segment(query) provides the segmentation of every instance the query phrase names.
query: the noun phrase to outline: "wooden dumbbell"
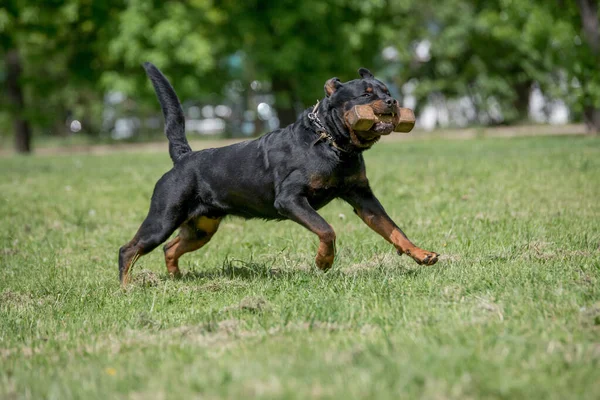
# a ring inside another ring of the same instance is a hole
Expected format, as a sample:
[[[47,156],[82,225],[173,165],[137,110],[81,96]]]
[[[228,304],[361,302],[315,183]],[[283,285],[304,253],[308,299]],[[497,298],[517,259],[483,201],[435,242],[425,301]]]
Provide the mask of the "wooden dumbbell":
[[[408,133],[412,130],[415,124],[415,117],[413,111],[407,108],[397,108],[398,113],[393,116],[391,115],[382,115],[378,116],[374,114],[373,109],[368,105],[357,105],[345,114],[347,121],[352,128],[357,131],[368,131],[375,123],[382,122],[391,122],[395,124],[394,132]]]

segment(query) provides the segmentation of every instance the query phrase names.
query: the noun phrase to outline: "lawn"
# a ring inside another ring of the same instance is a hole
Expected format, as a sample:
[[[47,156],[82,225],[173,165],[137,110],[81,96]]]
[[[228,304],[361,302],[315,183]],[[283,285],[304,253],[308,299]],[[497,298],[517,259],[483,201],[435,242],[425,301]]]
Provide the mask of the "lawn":
[[[168,153],[13,157],[0,159],[0,398],[97,399],[120,398],[145,399],[205,398],[487,398],[600,399],[600,139],[568,136],[502,139],[420,140],[381,144],[365,154],[371,185],[390,215],[417,245],[443,254],[441,260],[433,267],[420,267],[407,257],[398,257],[391,246],[362,223],[347,204],[337,200],[320,211],[337,232],[337,257],[333,269],[324,275],[313,264],[318,238],[296,224],[227,219],[207,247],[183,257],[180,264],[186,275],[180,280],[168,279],[160,249],[140,259],[133,271],[134,283],[124,291],[118,283],[117,249],[131,238],[145,216],[155,181],[171,166]]]

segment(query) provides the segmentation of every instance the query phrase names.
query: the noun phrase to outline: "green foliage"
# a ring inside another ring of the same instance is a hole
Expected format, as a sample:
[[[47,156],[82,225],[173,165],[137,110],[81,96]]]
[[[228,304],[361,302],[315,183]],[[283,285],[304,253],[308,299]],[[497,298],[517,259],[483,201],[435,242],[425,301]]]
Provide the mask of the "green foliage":
[[[68,115],[87,120],[84,127],[99,131],[103,96],[108,91],[121,91],[141,102],[148,101],[155,107],[153,94],[140,67],[141,62],[150,60],[160,66],[172,80],[183,99],[223,95],[223,88],[233,80],[239,81],[243,90],[255,79],[268,83],[277,96],[277,108],[289,110],[312,104],[322,94],[323,81],[335,75],[345,80],[355,78],[357,67],[366,66],[380,72],[379,76],[401,85],[414,77],[419,83],[416,94],[422,100],[437,92],[449,97],[469,96],[481,113],[498,104],[507,123],[525,119],[526,99],[531,84],[537,81],[548,96],[565,99],[578,116],[584,106],[600,106],[600,60],[587,43],[582,32],[580,9],[571,1],[529,1],[501,0],[397,1],[383,0],[225,1],[196,0],[174,1],[114,0],[100,1],[78,0],[56,0],[45,2],[26,0],[5,0],[0,7],[0,56],[12,49],[19,49],[24,69],[21,85],[26,97],[27,117],[41,133],[60,131]],[[419,60],[415,55],[415,45],[424,40],[431,42],[430,61]],[[399,52],[394,60],[383,59],[381,49],[393,45]],[[3,110],[10,112],[5,96],[0,96]],[[0,82],[5,80],[4,66],[0,66]]]
[[[223,83],[223,76],[206,78],[214,73],[217,58],[222,52],[223,44],[227,37],[218,28],[224,18],[223,13],[214,6],[211,1],[184,1],[186,2],[133,0],[128,1],[117,17],[116,29],[118,33],[111,37],[107,47],[109,60],[115,68],[106,70],[102,75],[102,86],[104,90],[121,91],[129,95],[136,95],[141,88],[148,88],[147,79],[140,68],[143,62],[150,61],[158,65],[169,76],[183,98],[192,97],[216,88]]]
[[[118,3],[113,1],[93,2],[76,0],[45,2],[22,0],[6,0],[0,10],[0,55],[13,49],[17,49],[21,57],[23,72],[21,85],[25,96],[27,119],[44,132],[53,131],[60,133],[69,111],[76,117],[89,121],[94,128],[100,128],[91,121],[98,121],[100,114],[95,106],[103,97],[96,84],[100,76],[101,69],[106,63],[103,50],[110,34],[115,31],[110,21]]]
[[[414,55],[401,50],[404,63],[399,66],[397,76],[402,80],[417,78],[420,82],[416,94],[423,99],[435,91],[451,97],[468,95],[480,110],[484,110],[490,106],[489,99],[493,97],[500,104],[507,122],[525,118],[527,96],[532,82],[538,82],[545,93],[551,97],[564,99],[575,111],[580,111],[585,98],[592,98],[595,105],[600,99],[600,59],[582,39],[579,10],[573,2],[566,2],[560,7],[549,1],[527,2],[506,0],[476,1],[453,0],[446,1],[404,2],[412,7],[405,11],[410,17],[397,20],[396,29],[388,30],[387,41],[392,46],[398,32],[402,32],[413,40],[428,40],[431,44],[431,61],[414,63]],[[404,20],[412,18],[419,22],[405,25]]]
[[[228,15],[227,22],[223,27],[231,39],[228,43],[230,52],[241,50],[245,56],[244,68],[250,71],[241,77],[246,80],[260,79],[271,81],[273,89],[278,96],[278,106],[289,107],[298,101],[306,107],[323,96],[323,85],[327,79],[337,76],[343,80],[356,79],[359,66],[372,67],[380,48],[379,21],[383,21],[386,9],[386,2],[349,0],[326,2],[315,0],[298,1],[290,0],[265,2],[257,0],[243,2],[227,0],[222,3],[224,13]]]

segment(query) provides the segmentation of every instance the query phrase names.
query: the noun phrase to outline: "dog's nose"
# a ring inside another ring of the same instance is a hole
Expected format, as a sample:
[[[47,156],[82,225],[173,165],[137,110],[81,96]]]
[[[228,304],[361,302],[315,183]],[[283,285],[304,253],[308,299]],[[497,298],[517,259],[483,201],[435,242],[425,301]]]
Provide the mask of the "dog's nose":
[[[397,103],[396,99],[389,97],[389,98],[385,100],[385,103],[389,106],[391,107],[392,106],[396,104]]]

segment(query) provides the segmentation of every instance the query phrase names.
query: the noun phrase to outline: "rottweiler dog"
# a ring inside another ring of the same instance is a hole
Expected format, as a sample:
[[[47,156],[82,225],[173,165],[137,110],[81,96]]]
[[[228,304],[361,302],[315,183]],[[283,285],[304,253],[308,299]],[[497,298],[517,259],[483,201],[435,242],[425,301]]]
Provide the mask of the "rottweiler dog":
[[[119,249],[119,273],[122,284],[128,283],[131,268],[139,256],[145,255],[167,240],[176,229],[180,228],[178,235],[163,247],[168,273],[174,276],[180,275],[178,261],[183,254],[199,249],[210,241],[224,218],[229,215],[270,220],[292,220],[316,234],[320,241],[315,261],[318,268],[327,271],[334,262],[336,234],[330,225],[316,211],[336,198],[341,198],[350,204],[358,216],[372,229],[394,245],[399,255],[406,254],[419,264],[430,265],[436,264],[439,254],[415,246],[388,215],[370,188],[362,153],[394,129],[393,118],[398,114],[399,106],[385,85],[364,68],[359,69],[360,78],[343,83],[335,77],[325,83],[325,97],[312,107],[304,111],[295,123],[266,134],[259,138],[223,147],[193,152],[186,139],[184,114],[176,93],[164,75],[153,64],[145,63],[144,67],[154,87],[164,115],[166,135],[169,141],[169,154],[175,166],[158,180],[153,193],[148,214],[133,239]],[[370,105],[375,113],[383,118],[367,131],[354,131],[344,116],[354,105]]]

